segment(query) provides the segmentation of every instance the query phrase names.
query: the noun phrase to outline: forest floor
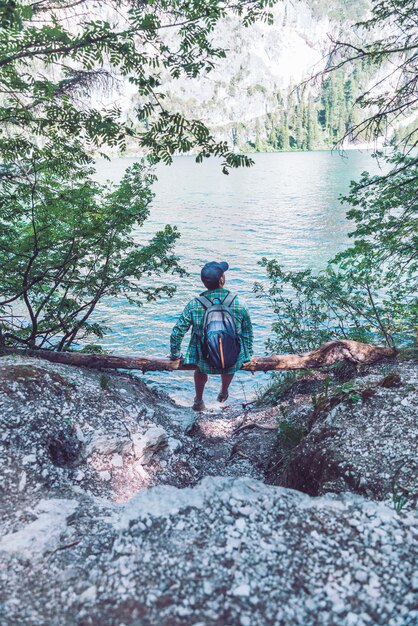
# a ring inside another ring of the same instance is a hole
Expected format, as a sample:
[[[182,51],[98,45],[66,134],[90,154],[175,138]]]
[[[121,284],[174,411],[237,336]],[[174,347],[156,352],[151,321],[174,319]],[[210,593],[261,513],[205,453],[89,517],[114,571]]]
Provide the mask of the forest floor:
[[[196,415],[129,375],[102,373],[20,357],[0,358],[0,417],[1,431],[2,525],[0,581],[2,588],[2,623],[25,625],[185,625],[416,626],[418,622],[418,471],[418,365],[412,360],[386,362],[355,372],[347,372],[329,388],[324,374],[312,374],[290,385],[277,406],[225,406]]]

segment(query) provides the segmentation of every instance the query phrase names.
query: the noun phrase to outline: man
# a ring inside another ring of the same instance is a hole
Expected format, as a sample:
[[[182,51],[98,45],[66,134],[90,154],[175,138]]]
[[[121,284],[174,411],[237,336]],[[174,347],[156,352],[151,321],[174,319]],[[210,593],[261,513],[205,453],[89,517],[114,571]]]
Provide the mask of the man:
[[[224,402],[228,397],[228,390],[235,372],[239,370],[244,362],[250,361],[253,351],[253,335],[252,326],[248,311],[244,305],[240,303],[236,295],[230,306],[235,321],[236,331],[239,338],[239,354],[234,366],[221,370],[215,368],[205,359],[202,341],[203,337],[203,326],[205,314],[205,308],[198,298],[192,299],[187,305],[173,329],[170,339],[171,354],[170,358],[174,360],[180,358],[180,350],[182,341],[187,331],[192,325],[192,333],[189,345],[184,360],[184,364],[195,364],[197,368],[194,374],[195,390],[196,394],[192,408],[196,411],[204,411],[203,393],[209,374],[216,374],[221,375],[221,388],[217,398],[218,402]],[[201,269],[201,279],[207,290],[199,295],[213,302],[224,302],[230,292],[224,288],[225,282],[225,273],[230,266],[225,262],[209,262]]]

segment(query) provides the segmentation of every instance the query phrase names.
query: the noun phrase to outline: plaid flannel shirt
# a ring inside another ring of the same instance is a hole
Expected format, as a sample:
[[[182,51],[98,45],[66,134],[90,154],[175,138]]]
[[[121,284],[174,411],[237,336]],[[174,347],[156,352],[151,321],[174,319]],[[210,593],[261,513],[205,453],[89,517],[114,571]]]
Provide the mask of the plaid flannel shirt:
[[[239,302],[237,295],[231,305],[231,309],[234,315],[237,331],[240,341],[240,351],[238,359],[234,366],[222,372],[211,367],[208,362],[204,359],[202,347],[203,325],[205,310],[201,303],[195,298],[188,303],[173,329],[170,337],[171,357],[179,358],[182,340],[191,326],[192,328],[190,342],[183,360],[185,364],[195,364],[201,372],[210,374],[233,373],[239,370],[244,362],[249,361],[253,353],[253,333],[251,321],[247,308]],[[212,301],[217,298],[222,302],[230,292],[222,288],[206,291],[201,294]]]

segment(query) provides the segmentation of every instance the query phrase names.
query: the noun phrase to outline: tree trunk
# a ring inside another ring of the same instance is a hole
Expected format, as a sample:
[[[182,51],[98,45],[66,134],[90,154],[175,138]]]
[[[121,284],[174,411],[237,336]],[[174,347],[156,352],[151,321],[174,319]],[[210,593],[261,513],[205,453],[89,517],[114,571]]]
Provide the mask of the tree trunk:
[[[347,361],[359,364],[370,364],[381,359],[394,356],[397,352],[395,348],[378,347],[350,340],[342,340],[325,343],[315,350],[302,354],[274,355],[259,357],[255,356],[248,362],[243,364],[241,371],[271,371],[319,368],[330,365],[338,361]],[[57,352],[50,350],[26,350],[0,347],[0,354],[17,354],[38,357],[52,362],[98,369],[119,369],[152,371],[194,370],[197,366],[184,364],[181,360],[172,361],[167,358],[161,358],[126,356],[119,356],[100,354],[89,354],[78,352]]]

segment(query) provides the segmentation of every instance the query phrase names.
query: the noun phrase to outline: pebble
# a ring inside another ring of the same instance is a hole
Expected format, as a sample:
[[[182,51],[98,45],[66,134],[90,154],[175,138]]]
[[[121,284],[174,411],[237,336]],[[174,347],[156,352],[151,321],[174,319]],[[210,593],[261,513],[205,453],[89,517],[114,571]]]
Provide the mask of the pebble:
[[[369,577],[367,573],[363,570],[357,570],[354,575],[355,580],[361,583],[365,583],[367,582]]]
[[[213,585],[210,581],[206,580],[205,580],[203,584],[203,590],[206,596],[207,595],[211,595],[213,592]]]
[[[27,475],[25,471],[23,471],[20,478],[18,487],[18,491],[21,492],[25,489],[26,484],[27,480]]]
[[[88,587],[85,591],[81,593],[80,597],[80,601],[83,602],[93,602],[96,600],[97,594],[97,589],[95,585],[91,585],[93,586]]]
[[[242,597],[246,597],[250,596],[251,592],[250,586],[246,583],[242,583],[241,585],[232,590],[232,594],[236,596]]]
[[[29,464],[36,463],[36,454],[28,454],[22,458],[22,464],[24,465]]]
[[[79,425],[76,425],[75,430],[77,438],[80,442],[84,443],[85,441],[85,437],[82,430]]]
[[[241,544],[241,540],[239,538],[229,537],[226,544],[225,548],[225,552],[230,554],[232,551],[239,548]]]
[[[171,453],[175,453],[179,451],[182,447],[183,443],[179,440],[174,438],[169,438],[168,441],[168,446],[170,450]]]
[[[189,616],[192,612],[192,610],[186,607],[182,606],[181,606],[177,608],[177,613],[180,617],[184,617]]]
[[[115,453],[112,456],[111,462],[114,467],[123,467],[123,458],[121,454]]]
[[[112,449],[106,448],[107,466],[97,453],[82,468],[58,470],[50,464],[42,447],[37,448],[41,471],[47,467],[56,482],[61,471],[65,482],[69,473],[76,481],[86,477],[83,489],[73,483],[71,497],[80,501],[77,515],[57,526],[57,545],[66,546],[75,538],[81,538],[82,544],[55,554],[47,563],[58,584],[63,613],[80,600],[86,603],[81,608],[86,618],[96,603],[99,617],[102,605],[114,600],[140,606],[153,623],[164,624],[173,619],[184,625],[201,626],[224,619],[239,626],[258,626],[265,623],[305,626],[315,619],[324,626],[373,626],[373,612],[388,626],[404,626],[407,618],[417,621],[416,596],[418,589],[418,571],[414,576],[413,512],[407,509],[399,516],[386,505],[378,505],[368,499],[347,494],[317,499],[289,490],[254,482],[254,490],[235,482],[231,490],[232,476],[217,485],[211,483],[219,479],[207,476],[205,490],[200,494],[198,485],[181,491],[163,484],[159,496],[174,507],[174,514],[153,516],[144,509],[144,517],[126,518],[130,523],[121,530],[119,518],[125,516],[124,498],[146,498],[147,490],[139,486],[139,476],[133,472],[132,491],[129,484],[131,465],[139,461],[126,461],[126,485],[101,485],[101,499],[87,500],[90,478],[95,489],[94,473],[104,481],[121,473],[111,469],[119,466],[119,452],[127,437],[116,426]],[[38,520],[23,518],[16,527],[17,532],[46,522],[45,531],[49,532],[48,516],[42,514]],[[6,574],[11,577],[9,585],[16,582],[24,569],[16,558]],[[95,430],[81,407],[80,423],[88,437]],[[12,590],[21,618],[27,609],[22,607],[19,584]],[[32,475],[25,466],[32,492],[37,489],[38,469]],[[159,472],[151,465],[149,484],[159,483]],[[55,589],[45,584],[46,602],[53,603]],[[14,470],[13,489],[22,478],[22,467]],[[102,506],[107,490],[112,501],[112,510]],[[190,462],[189,443],[180,456]],[[177,500],[187,503],[190,495],[191,507],[177,507]],[[92,555],[84,558],[83,550],[91,545]],[[132,614],[132,623],[139,623],[142,616]],[[44,575],[41,566],[30,576]],[[329,595],[322,593],[327,584],[332,586]],[[300,581],[307,589],[300,597]],[[13,596],[6,606],[13,612]],[[229,589],[229,596],[224,602],[223,591]],[[80,558],[85,560],[81,578]],[[147,608],[153,599],[152,615]],[[388,481],[386,466],[382,475]],[[412,528],[406,525],[409,514]],[[37,501],[46,494],[37,493]],[[75,486],[84,496],[76,495]],[[307,543],[298,543],[300,536]],[[371,472],[369,485],[375,476]],[[111,543],[116,535],[118,543]]]
[[[146,471],[141,462],[137,462],[134,466],[135,469],[141,477],[142,478],[146,480],[149,478],[149,473]]]
[[[276,552],[279,554],[283,554],[288,551],[287,545],[286,547],[284,544],[285,543],[277,543],[275,542],[273,546],[275,552]]]

